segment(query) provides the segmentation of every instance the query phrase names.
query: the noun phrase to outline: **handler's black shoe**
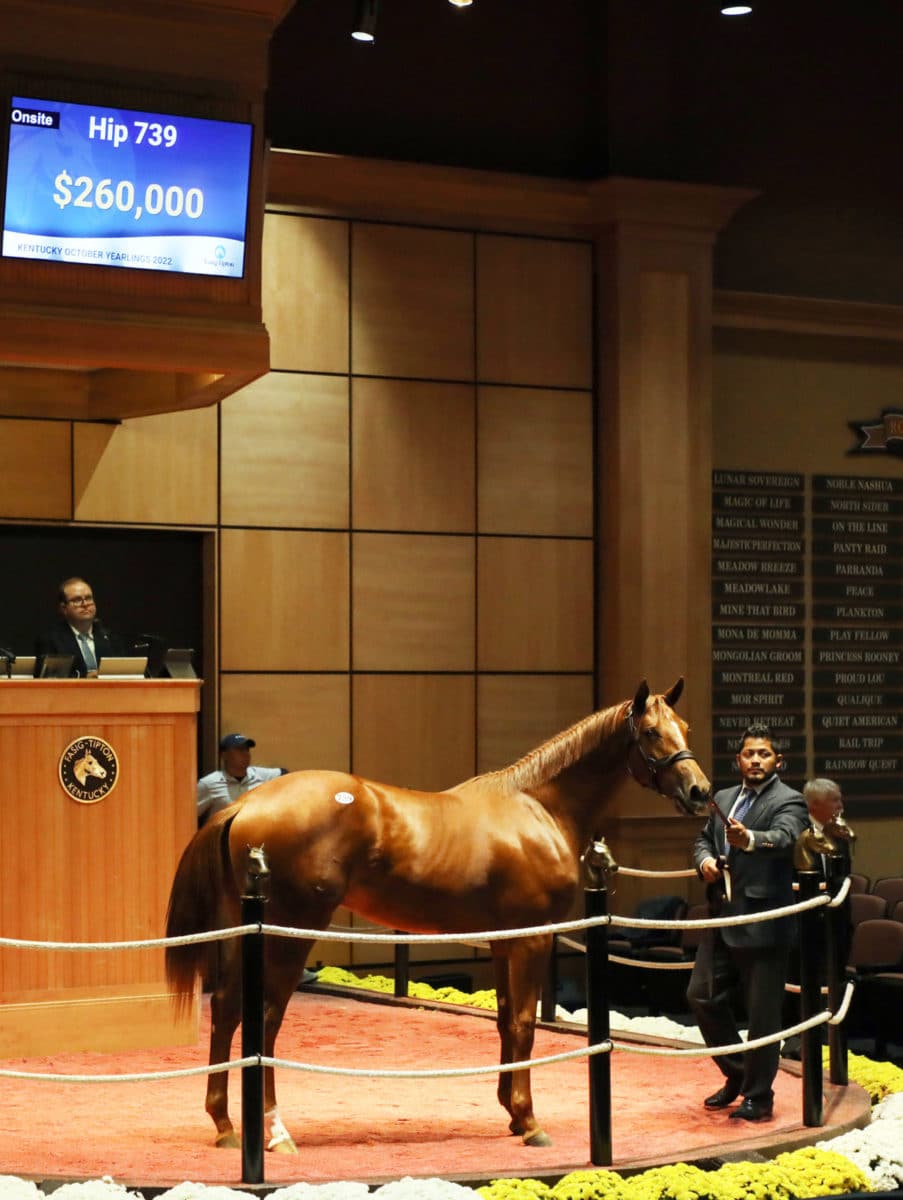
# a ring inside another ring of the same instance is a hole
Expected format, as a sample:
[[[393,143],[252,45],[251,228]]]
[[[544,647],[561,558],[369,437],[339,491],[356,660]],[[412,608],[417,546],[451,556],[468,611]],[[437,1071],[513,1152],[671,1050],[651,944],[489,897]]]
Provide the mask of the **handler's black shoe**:
[[[741,1080],[727,1077],[725,1084],[717,1091],[704,1100],[704,1107],[711,1109],[719,1109],[727,1107],[737,1098],[741,1090]]]
[[[773,1100],[754,1100],[747,1097],[742,1102],[730,1115],[730,1119],[740,1119],[750,1121],[759,1121],[771,1118],[773,1114]]]

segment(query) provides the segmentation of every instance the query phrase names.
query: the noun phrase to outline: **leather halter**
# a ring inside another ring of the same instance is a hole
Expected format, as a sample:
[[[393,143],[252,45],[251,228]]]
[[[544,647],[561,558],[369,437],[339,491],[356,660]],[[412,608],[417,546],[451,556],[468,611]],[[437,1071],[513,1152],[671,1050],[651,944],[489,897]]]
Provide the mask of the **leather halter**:
[[[660,787],[658,774],[681,760],[696,760],[696,757],[690,749],[682,749],[661,758],[654,758],[645,749],[641,743],[632,708],[627,713],[627,722],[629,737],[627,771],[636,781],[641,786],[656,790],[660,795],[669,796]],[[629,753],[632,748],[637,750],[649,774],[649,778],[645,782],[638,778],[630,766]]]

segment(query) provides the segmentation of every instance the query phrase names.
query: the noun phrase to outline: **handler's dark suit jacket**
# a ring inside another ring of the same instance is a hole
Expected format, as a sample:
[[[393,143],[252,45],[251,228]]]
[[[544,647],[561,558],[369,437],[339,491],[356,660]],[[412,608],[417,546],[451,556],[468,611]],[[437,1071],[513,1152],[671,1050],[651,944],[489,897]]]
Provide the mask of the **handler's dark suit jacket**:
[[[49,631],[37,639],[35,655],[39,658],[38,670],[43,657],[49,654],[73,655],[73,664],[71,674],[83,678],[87,676],[87,669],[79,643],[72,629],[67,622],[61,620]],[[95,621],[93,627],[93,632],[95,655],[99,664],[105,656],[120,656],[125,653],[124,644],[120,638]]]
[[[792,850],[797,837],[810,824],[807,807],[800,793],[786,785],[775,774],[761,790],[742,822],[754,835],[754,848],[751,852],[727,847],[723,822],[713,813],[694,843],[693,860],[697,870],[705,858],[727,855],[732,897],[721,909],[720,916],[752,914],[794,903]],[[721,927],[720,931],[725,945],[737,947],[754,947],[789,943],[793,936],[793,920],[791,916],[767,922]],[[714,803],[727,818],[741,790],[739,785],[716,792]]]

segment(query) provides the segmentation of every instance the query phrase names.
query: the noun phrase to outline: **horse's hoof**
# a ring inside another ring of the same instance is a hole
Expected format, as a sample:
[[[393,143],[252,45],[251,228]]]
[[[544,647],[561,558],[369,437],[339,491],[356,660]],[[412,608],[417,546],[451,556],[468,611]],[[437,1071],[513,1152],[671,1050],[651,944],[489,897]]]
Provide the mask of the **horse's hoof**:
[[[523,1141],[526,1146],[535,1147],[547,1147],[553,1144],[552,1140],[542,1129],[536,1129],[532,1134],[524,1134]]]
[[[277,1141],[271,1141],[267,1148],[268,1151],[273,1153],[290,1155],[298,1153],[297,1147],[292,1138],[288,1136]]]
[[[266,1147],[269,1152],[284,1154],[298,1154],[297,1147],[282,1120],[277,1110],[273,1109],[265,1117],[265,1134],[267,1138]]]
[[[215,1142],[216,1148],[240,1149],[240,1140],[234,1131],[230,1131],[225,1133],[218,1135]]]

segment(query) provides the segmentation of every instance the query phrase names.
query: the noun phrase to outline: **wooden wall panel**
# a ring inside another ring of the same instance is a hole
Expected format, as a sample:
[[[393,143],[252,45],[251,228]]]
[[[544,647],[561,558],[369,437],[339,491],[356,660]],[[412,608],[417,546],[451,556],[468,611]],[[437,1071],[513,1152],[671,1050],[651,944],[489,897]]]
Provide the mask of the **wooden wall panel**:
[[[472,671],[474,664],[474,541],[466,537],[377,534],[357,533],[353,535],[353,665],[355,670],[424,671]]]
[[[474,403],[473,386],[374,379],[354,379],[352,394],[352,498],[354,526],[359,529],[453,532],[471,532],[474,528],[474,462],[475,454]]]
[[[628,215],[598,242],[600,397],[597,424],[599,518],[596,565],[600,582],[597,629],[600,696],[627,695],[647,674],[654,691],[665,689],[681,674],[689,681],[682,712],[695,728],[694,748],[703,764],[711,758],[711,624],[700,617],[700,582],[709,580],[711,556],[711,238],[677,236],[662,212],[662,221],[640,225]]]
[[[882,347],[881,353],[849,341],[834,348],[830,356],[817,357],[813,337],[797,334],[718,330],[713,363],[713,458],[718,468],[749,468],[762,462],[769,470],[824,474],[828,463],[837,474],[897,477],[902,473],[898,454],[872,452],[851,456],[849,452],[860,440],[848,424],[850,420],[878,422],[883,411],[900,412],[900,397],[903,390],[903,347]],[[751,456],[749,444],[750,414],[781,434],[768,440],[767,455]]]
[[[217,519],[217,408],[207,408],[129,420],[117,425],[76,422],[74,427],[75,515],[76,520],[168,524],[215,524]]]
[[[587,675],[482,675],[477,680],[477,772],[482,773],[503,768],[593,711],[593,676]]]
[[[343,674],[227,674],[222,678],[220,735],[239,730],[257,741],[252,760],[261,765],[282,766],[291,771],[310,769],[348,770],[350,766],[350,731],[349,678]],[[217,763],[210,763],[209,769],[215,769]]]
[[[355,374],[384,375],[454,380],[472,380],[474,372],[473,267],[473,237],[466,233],[355,223],[352,233],[352,369]]]
[[[478,621],[479,639],[478,666],[481,671],[591,671],[593,667],[593,542],[556,539],[480,538],[478,560]]]
[[[593,422],[591,393],[483,386],[478,393],[478,435],[479,457],[478,504],[480,532],[592,536],[594,503],[593,480]]]
[[[343,377],[273,372],[226,399],[221,406],[221,520],[224,525],[339,528],[348,527],[348,380]]]
[[[354,774],[418,790],[441,791],[472,776],[474,772],[474,680],[472,675],[377,675],[359,674],[354,677],[353,707]]]
[[[26,420],[0,420],[0,435],[4,449],[4,463],[0,478],[0,514],[8,518],[56,519],[65,520],[71,517],[71,454],[72,436],[70,423]]]
[[[223,530],[221,540],[221,667],[227,671],[316,671],[348,669],[348,539],[346,533],[245,530]]]
[[[348,367],[348,224],[343,221],[267,213],[264,224],[262,292],[263,319],[270,336],[270,363],[273,370],[299,370],[323,373],[346,372]]]
[[[592,324],[592,246],[584,243],[484,235],[477,238],[477,316],[478,376],[481,381],[549,387],[591,389],[593,381]]]
[[[419,790],[439,792],[474,775],[474,677],[470,675],[375,675],[359,674],[354,676],[353,703],[354,772],[358,775]],[[393,948],[385,944],[357,944],[351,947],[351,960],[356,968],[392,962]],[[472,956],[473,952],[462,945],[432,945],[410,946],[411,962]],[[355,927],[367,926],[365,922],[355,919]]]

